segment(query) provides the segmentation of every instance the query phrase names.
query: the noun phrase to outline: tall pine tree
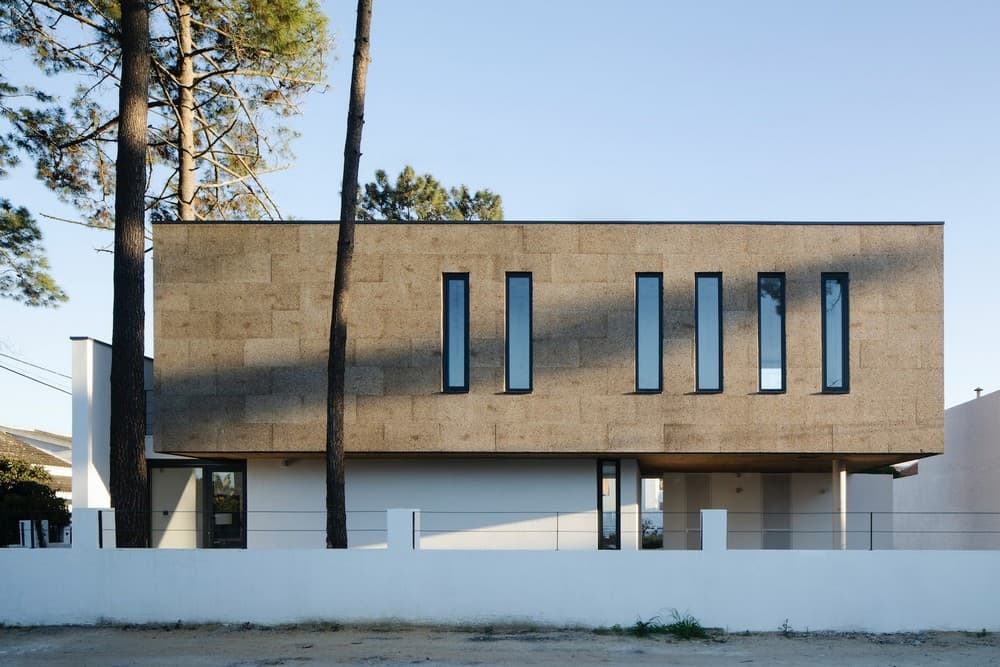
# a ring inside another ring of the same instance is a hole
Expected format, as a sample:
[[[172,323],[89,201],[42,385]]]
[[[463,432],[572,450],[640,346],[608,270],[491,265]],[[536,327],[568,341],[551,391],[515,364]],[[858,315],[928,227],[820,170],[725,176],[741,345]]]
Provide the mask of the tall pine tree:
[[[344,467],[344,404],[347,331],[346,316],[350,295],[358,189],[358,177],[361,149],[367,72],[369,61],[372,0],[358,0],[354,51],[344,156],[339,232],[335,268],[329,343],[326,452],[326,547],[344,549],[348,547]]]
[[[144,455],[143,294],[145,219],[184,219],[281,217],[261,177],[280,166],[275,161],[287,159],[291,133],[282,121],[296,112],[299,99],[323,79],[323,59],[329,48],[325,19],[315,0],[171,0],[151,5],[144,0],[8,0],[0,5],[0,41],[23,49],[46,74],[76,76],[77,90],[68,101],[39,93],[22,106],[0,106],[0,115],[8,125],[3,146],[31,158],[39,178],[81,213],[88,225],[115,229],[113,344],[111,378],[111,495],[118,514],[118,546],[145,546],[148,542],[148,501]],[[16,158],[8,151],[0,156],[7,164]]]

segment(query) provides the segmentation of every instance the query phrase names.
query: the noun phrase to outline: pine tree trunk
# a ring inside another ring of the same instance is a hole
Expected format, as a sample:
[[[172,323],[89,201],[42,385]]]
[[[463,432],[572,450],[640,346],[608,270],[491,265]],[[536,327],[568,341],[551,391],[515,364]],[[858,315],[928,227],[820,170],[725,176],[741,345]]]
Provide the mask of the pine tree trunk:
[[[110,438],[110,481],[111,501],[116,511],[117,546],[122,547],[147,547],[149,537],[149,510],[144,440],[145,429],[144,358],[144,199],[146,183],[146,136],[150,69],[149,48],[148,8],[145,0],[127,0],[121,3],[122,72],[119,96],[119,116],[116,166],[113,329],[112,336]]]
[[[351,278],[350,273],[353,259],[360,151],[364,118],[364,105],[367,71],[369,60],[369,41],[372,5],[372,0],[358,0],[356,32],[342,183],[340,220],[334,283],[328,366],[328,391],[326,453],[326,478],[327,548],[347,548],[346,509],[344,474],[344,431],[343,427],[347,330],[346,315],[350,292]]]
[[[182,1],[178,6],[179,35],[177,68],[179,85],[178,113],[179,117],[178,128],[178,219],[191,222],[195,217],[193,201],[195,193],[194,124],[194,78],[192,50],[193,46],[191,27],[191,5]]]

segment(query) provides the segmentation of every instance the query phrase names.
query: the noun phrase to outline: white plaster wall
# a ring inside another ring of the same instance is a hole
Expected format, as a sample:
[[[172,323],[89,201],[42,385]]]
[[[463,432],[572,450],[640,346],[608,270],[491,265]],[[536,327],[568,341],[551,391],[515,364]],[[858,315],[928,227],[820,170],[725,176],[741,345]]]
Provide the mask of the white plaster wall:
[[[893,492],[895,544],[897,548],[924,549],[956,548],[961,549],[1000,549],[1000,390],[945,410],[945,450],[943,454],[919,460],[917,475],[895,479]]]
[[[109,446],[110,414],[110,381],[111,347],[105,344],[88,338],[72,339],[72,430],[73,506],[80,508],[110,507]]]
[[[71,338],[72,353],[72,505],[81,508],[110,508],[110,392],[111,346],[101,341],[83,337]],[[151,389],[153,378],[153,360],[147,357],[144,361],[145,389]],[[145,436],[146,457],[152,458],[152,436]]]
[[[641,540],[641,476],[637,460],[633,459],[621,459],[619,470],[621,486],[620,503],[621,519],[620,526],[621,530],[620,547],[624,550],[639,550]],[[586,546],[582,540],[578,540],[580,545],[571,548],[594,548]],[[582,513],[579,520],[583,521]]]
[[[596,549],[596,460],[563,459],[350,459],[345,469],[349,545],[353,548],[385,548],[385,509],[412,508],[421,510],[421,549]],[[279,460],[255,459],[247,460],[248,548],[323,547],[325,538],[325,492],[324,461],[316,459]],[[623,468],[623,534],[626,526],[625,506],[630,507],[633,521],[638,507],[638,472],[636,466],[634,483],[627,483]]]
[[[834,543],[834,535],[833,496],[831,495],[832,475],[827,473],[803,473],[791,475],[792,549],[831,549]]]
[[[686,514],[687,508],[686,477],[684,473],[665,473],[663,477],[663,527],[664,531],[663,550],[681,550],[686,549],[687,541],[687,518]]]
[[[789,524],[791,549],[831,549],[834,543],[834,526],[839,526],[839,515],[835,523],[831,490],[832,474],[816,473],[794,473],[789,475]],[[763,476],[758,473],[711,473],[709,477],[709,508],[727,509],[729,529],[728,544],[730,549],[761,549],[763,545]],[[876,525],[882,532],[875,535],[876,548],[892,548],[892,536],[887,524],[893,508],[891,475],[848,475],[848,547],[852,549],[868,549],[870,537],[869,525],[874,512]],[[705,508],[687,507],[684,472],[664,474],[664,503],[665,549],[685,549],[684,529],[689,522],[685,514]]]
[[[222,550],[6,550],[0,550],[0,572],[17,572],[17,576],[0,576],[0,622],[8,624],[92,624],[104,619],[116,622],[170,622],[283,623],[322,620],[356,622],[395,621],[462,624],[508,622],[591,626],[634,623],[637,618],[669,617],[671,607],[692,614],[706,625],[738,630],[774,631],[786,618],[793,627],[826,630],[886,632],[934,629],[1000,631],[1000,551],[720,551],[716,552],[650,551],[504,551]],[[605,587],[600,573],[626,573],[634,585]],[[889,587],[888,580],[913,584]]]
[[[762,492],[761,485],[761,477],[759,473],[713,473],[710,480],[711,508],[728,509],[728,544],[730,549],[760,549],[762,544],[761,525]]]
[[[893,477],[887,474],[849,474],[847,478],[848,494],[848,549],[893,549],[892,518],[894,509],[893,504]]]

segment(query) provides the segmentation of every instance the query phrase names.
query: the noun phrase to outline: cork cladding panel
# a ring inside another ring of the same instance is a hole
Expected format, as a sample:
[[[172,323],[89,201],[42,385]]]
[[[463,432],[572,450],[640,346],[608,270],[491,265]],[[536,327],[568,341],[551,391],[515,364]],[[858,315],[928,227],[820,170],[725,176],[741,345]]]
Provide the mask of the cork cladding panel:
[[[470,454],[841,453],[920,455],[943,449],[943,364],[942,227],[938,225],[478,223],[470,224],[359,224],[350,301],[345,429],[348,453],[361,455],[421,453]],[[154,263],[156,450],[181,453],[271,455],[324,451],[327,351],[337,224],[191,224],[156,224]],[[822,393],[820,273],[837,271],[850,273],[850,394]],[[695,394],[694,274],[713,271],[723,274],[724,392]],[[758,394],[757,272],[786,273],[787,392]],[[533,390],[529,395],[504,393],[505,272],[528,271],[533,277]],[[663,393],[635,394],[635,273],[663,272]],[[470,392],[441,392],[442,273],[469,273]]]

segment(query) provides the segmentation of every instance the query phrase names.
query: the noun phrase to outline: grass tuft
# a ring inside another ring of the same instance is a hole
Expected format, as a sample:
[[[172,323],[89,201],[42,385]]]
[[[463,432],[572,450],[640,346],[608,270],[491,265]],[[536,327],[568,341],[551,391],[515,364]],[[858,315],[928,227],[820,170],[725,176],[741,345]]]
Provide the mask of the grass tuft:
[[[669,635],[681,640],[704,639],[709,637],[708,633],[697,618],[688,613],[681,614],[675,608],[671,613],[671,622],[667,623],[658,616],[654,616],[647,620],[639,619],[631,626],[624,628],[617,624],[610,627],[600,627],[595,629],[594,633],[600,635],[630,635],[643,638],[659,635]]]

